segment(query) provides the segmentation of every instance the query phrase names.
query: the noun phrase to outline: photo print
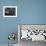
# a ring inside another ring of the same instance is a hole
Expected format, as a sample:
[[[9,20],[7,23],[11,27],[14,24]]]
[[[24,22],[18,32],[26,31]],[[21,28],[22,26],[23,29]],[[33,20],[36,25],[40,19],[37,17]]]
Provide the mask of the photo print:
[[[3,6],[3,17],[17,17],[17,6]]]

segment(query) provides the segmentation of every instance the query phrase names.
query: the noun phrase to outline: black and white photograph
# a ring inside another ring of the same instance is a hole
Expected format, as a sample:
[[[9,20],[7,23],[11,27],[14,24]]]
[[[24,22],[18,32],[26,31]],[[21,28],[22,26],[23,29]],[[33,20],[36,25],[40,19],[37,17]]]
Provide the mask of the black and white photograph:
[[[17,6],[3,6],[3,17],[17,17]]]
[[[46,42],[46,25],[37,25],[25,24],[22,24],[18,25],[18,34],[20,35],[18,35],[20,46],[32,46],[30,45],[34,44],[32,45],[37,44],[39,43],[39,44],[43,42]]]

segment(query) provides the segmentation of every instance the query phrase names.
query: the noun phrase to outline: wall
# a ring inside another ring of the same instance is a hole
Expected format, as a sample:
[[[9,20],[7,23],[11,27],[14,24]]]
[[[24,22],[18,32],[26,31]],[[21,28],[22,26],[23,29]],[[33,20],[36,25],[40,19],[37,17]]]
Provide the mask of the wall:
[[[8,6],[6,5],[11,6],[18,6],[18,0],[13,0],[15,1],[11,0],[0,0],[0,44],[7,44],[9,42],[8,37],[9,33],[12,32],[16,32],[16,36],[18,34],[17,31],[18,33],[17,28],[18,18],[11,18],[13,17],[9,18],[5,17],[7,18],[3,17],[3,6]],[[18,39],[17,41],[18,37],[15,42],[18,43]]]
[[[9,32],[12,32],[10,31],[15,32],[16,32],[17,35],[18,30],[17,29],[17,25],[20,24],[46,24],[46,0],[0,0],[0,44],[7,44],[8,42],[7,35],[8,37]],[[18,14],[17,12],[18,17],[16,18],[4,18],[3,15],[3,8],[4,4],[5,6],[9,5],[7,6],[11,5],[9,6],[14,5],[14,6],[17,5],[18,7]],[[16,42],[17,44],[17,39]]]

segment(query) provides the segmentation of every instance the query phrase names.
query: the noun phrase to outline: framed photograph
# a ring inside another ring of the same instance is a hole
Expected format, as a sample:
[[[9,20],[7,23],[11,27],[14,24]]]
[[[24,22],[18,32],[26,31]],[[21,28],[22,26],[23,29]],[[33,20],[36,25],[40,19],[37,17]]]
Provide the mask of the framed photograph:
[[[38,25],[34,24],[36,25],[32,24],[21,24],[19,25],[18,26],[18,37],[19,39],[18,40],[19,42],[23,40],[27,40],[26,41],[28,40],[35,41],[46,41],[46,25],[40,25],[36,24]]]
[[[17,17],[17,6],[3,6],[3,17]]]

